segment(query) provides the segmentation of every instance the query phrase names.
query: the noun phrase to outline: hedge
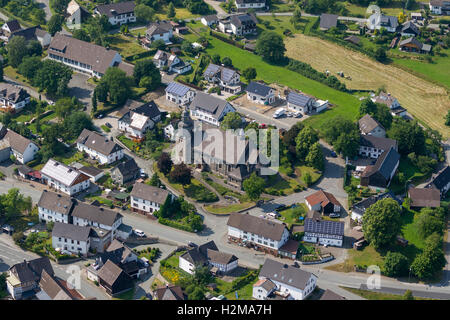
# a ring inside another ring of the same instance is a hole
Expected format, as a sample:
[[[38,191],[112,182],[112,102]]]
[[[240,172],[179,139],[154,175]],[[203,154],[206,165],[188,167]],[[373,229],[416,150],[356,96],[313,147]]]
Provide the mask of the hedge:
[[[149,50],[138,54],[132,55],[125,57],[125,61],[126,60],[130,62],[131,62],[144,58],[149,57],[155,54],[156,53],[156,49],[153,49],[153,48]]]
[[[221,34],[210,30],[210,35],[220,40],[235,46],[241,49],[247,50],[243,44],[239,42]]]
[[[175,221],[160,217],[159,216],[158,221],[159,223],[175,228],[185,231],[190,232],[195,232],[191,226],[186,225],[179,223]]]

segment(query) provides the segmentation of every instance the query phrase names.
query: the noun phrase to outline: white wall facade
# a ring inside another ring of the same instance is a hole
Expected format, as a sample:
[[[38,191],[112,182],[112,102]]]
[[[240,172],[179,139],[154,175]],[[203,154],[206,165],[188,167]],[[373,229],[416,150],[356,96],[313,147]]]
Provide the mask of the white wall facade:
[[[275,100],[274,90],[272,88],[269,93],[268,95],[264,96],[257,95],[249,92],[247,94],[247,99],[252,102],[254,102],[260,104],[265,104],[266,102],[269,103],[269,104],[274,102]]]
[[[42,176],[47,185],[66,194],[71,195],[73,195],[84,190],[88,189],[90,186],[90,180],[86,180],[82,182],[72,186],[68,186],[46,175],[42,174]]]
[[[77,149],[82,152],[86,152],[91,158],[96,160],[101,164],[110,164],[123,158],[124,154],[123,148],[115,152],[108,155],[104,154],[101,153],[97,151],[87,147],[81,143],[77,143]]]
[[[195,266],[191,263],[185,259],[180,256],[179,259],[179,268],[192,275],[194,274],[194,272]]]
[[[185,105],[189,103],[193,100],[195,96],[195,92],[193,90],[189,90],[185,95],[181,96],[175,95],[171,93],[167,92],[166,93],[166,100],[167,100],[179,105]]]
[[[30,97],[27,97],[27,98],[23,100],[16,103],[15,103],[11,101],[6,98],[0,98],[0,107],[3,108],[11,108],[15,110],[17,112],[25,107],[30,101]]]
[[[75,240],[69,238],[52,236],[52,246],[54,249],[59,248],[63,249],[75,254],[81,254],[85,256],[86,256],[89,250],[90,246],[90,240],[88,237],[87,241],[83,241]]]
[[[12,148],[11,149],[11,153],[13,154],[17,161],[18,161],[22,164],[25,164],[33,160],[35,156],[39,149],[34,143],[30,143],[27,147],[23,154]]]
[[[268,248],[277,250],[285,244],[289,238],[289,233],[287,229],[285,229],[281,238],[279,241],[262,237],[258,235],[246,232],[242,230],[229,226],[228,227],[228,236],[229,236],[250,242],[255,244],[259,246],[267,247]]]
[[[146,212],[152,214],[156,211],[160,209],[161,205],[161,204],[152,201],[146,200],[132,196],[130,198],[130,204],[132,208]]]
[[[38,212],[39,220],[42,221],[48,222],[52,221],[54,222],[69,223],[69,216],[65,214],[61,213],[51,210],[41,207],[38,207]]]

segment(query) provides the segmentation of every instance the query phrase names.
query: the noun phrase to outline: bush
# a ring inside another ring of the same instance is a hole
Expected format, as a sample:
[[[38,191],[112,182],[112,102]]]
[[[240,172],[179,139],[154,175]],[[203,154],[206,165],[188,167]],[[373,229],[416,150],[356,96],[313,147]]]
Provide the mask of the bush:
[[[390,251],[386,254],[385,261],[385,271],[386,275],[391,277],[398,276],[404,276],[409,273],[408,272],[409,269],[408,260],[403,254],[396,252],[390,252]]]

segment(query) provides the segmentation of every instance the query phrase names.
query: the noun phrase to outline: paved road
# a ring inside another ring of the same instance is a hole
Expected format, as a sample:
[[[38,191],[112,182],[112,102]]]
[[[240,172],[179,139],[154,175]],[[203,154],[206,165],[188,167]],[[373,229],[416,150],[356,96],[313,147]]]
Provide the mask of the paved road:
[[[338,20],[352,21],[359,22],[365,22],[368,20],[364,18],[340,16],[339,15]],[[274,13],[276,17],[277,16],[292,16],[293,14],[293,12],[283,12],[281,13]],[[259,16],[271,16],[274,14],[270,12],[257,12],[256,15]],[[320,15],[309,14],[304,12],[302,12],[302,16],[305,17],[320,17]]]
[[[49,21],[52,15],[52,13],[49,6],[49,0],[34,0],[40,4],[40,8],[44,9],[46,16],[46,21]]]
[[[39,94],[36,90],[15,80],[6,76],[4,76],[5,83],[6,82],[15,85],[26,90],[30,95],[36,99],[39,99],[39,96],[41,95],[41,99],[47,101],[49,101],[45,94],[41,94]]]
[[[215,9],[218,15],[227,15],[227,12],[223,10],[220,6],[221,2],[222,4],[223,2],[211,0],[205,0],[206,3]]]

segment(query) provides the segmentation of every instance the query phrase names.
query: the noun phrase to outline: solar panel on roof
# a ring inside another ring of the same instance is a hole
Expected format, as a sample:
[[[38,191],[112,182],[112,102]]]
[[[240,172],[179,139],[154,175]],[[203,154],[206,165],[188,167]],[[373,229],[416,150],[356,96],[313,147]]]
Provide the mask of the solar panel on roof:
[[[290,92],[288,95],[288,102],[292,103],[299,106],[305,106],[311,98],[301,94],[298,94],[294,92]]]
[[[175,82],[171,82],[166,89],[166,93],[167,92],[180,96],[186,95],[185,94],[189,91],[189,88],[188,87],[181,84]]]
[[[223,68],[221,73],[221,77],[223,81],[227,82],[231,80],[231,79],[235,73],[235,71],[230,69],[224,68]]]

